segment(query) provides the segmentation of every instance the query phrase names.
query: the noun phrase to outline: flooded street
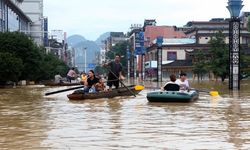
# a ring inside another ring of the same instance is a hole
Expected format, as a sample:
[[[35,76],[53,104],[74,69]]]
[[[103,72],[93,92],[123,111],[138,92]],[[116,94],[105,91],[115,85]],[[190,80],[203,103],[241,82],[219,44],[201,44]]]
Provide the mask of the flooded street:
[[[54,91],[70,87],[58,87],[30,86],[19,88],[0,89],[0,149],[26,149],[37,149],[41,150],[54,149],[62,150],[95,149],[196,149],[246,150],[250,148],[250,82],[245,80],[240,92],[229,92],[227,84],[218,83],[191,83],[192,87],[199,88],[208,89],[212,87],[219,91],[220,96],[212,97],[207,93],[200,93],[200,97],[196,102],[180,104],[174,103],[149,103],[146,98],[147,92],[152,91],[156,83],[145,83],[146,89],[141,92],[136,98],[132,97],[118,97],[111,99],[105,99],[78,101],[69,101],[66,96],[73,91],[46,96],[43,94],[49,91]]]

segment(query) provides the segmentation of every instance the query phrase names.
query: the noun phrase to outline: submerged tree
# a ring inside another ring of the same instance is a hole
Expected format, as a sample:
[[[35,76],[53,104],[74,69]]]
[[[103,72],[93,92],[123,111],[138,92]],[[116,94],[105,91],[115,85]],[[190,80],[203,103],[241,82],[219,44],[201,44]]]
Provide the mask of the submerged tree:
[[[228,75],[229,65],[229,52],[228,47],[225,42],[225,38],[222,32],[220,31],[214,35],[216,36],[212,38],[209,42],[210,46],[209,51],[210,49],[211,58],[209,63],[211,71],[213,72],[215,76],[220,77],[223,82]]]
[[[39,47],[26,35],[22,33],[14,32],[0,32],[0,47],[1,59],[0,57],[1,65],[1,75],[0,77],[2,82],[24,80],[28,80],[39,81],[44,79],[53,78],[56,72],[66,72],[67,68],[68,68],[64,62],[55,57],[50,54],[44,54],[44,48]]]
[[[208,60],[207,60],[205,55],[204,54],[201,50],[199,50],[195,57],[196,61],[194,63],[194,67],[193,72],[198,75],[198,82],[201,78],[202,81],[203,76],[208,73],[209,68],[208,67]]]
[[[6,84],[7,81],[10,81],[17,82],[19,78],[21,75],[21,70],[23,69],[22,60],[19,58],[17,58],[11,54],[7,52],[3,53],[4,52],[0,52],[0,85],[2,85]]]

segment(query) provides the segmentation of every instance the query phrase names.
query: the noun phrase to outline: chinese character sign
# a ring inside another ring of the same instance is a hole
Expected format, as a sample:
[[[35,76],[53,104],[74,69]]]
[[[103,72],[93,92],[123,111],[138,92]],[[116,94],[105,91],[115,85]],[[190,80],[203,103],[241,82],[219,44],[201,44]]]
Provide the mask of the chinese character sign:
[[[140,31],[142,32],[139,32],[135,33],[135,54],[137,55],[141,55],[145,53],[144,48],[144,32]]]

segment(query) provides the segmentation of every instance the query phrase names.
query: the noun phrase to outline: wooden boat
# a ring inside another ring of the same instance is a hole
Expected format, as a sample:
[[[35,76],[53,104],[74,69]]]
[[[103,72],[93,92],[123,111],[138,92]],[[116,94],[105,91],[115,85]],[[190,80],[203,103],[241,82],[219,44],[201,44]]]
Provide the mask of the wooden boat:
[[[48,86],[69,86],[82,85],[79,83],[71,83],[67,82],[59,83],[49,82],[51,83],[46,83],[43,85]]]
[[[195,90],[191,90],[189,91],[156,91],[147,93],[147,98],[149,102],[175,102],[180,103],[191,102],[199,98],[199,93]]]
[[[144,89],[144,86],[138,85],[133,85],[125,87],[120,87],[117,89],[112,89],[112,91],[103,91],[95,93],[84,93],[83,90],[77,90],[70,94],[66,96],[70,99],[68,100],[81,100],[90,99],[107,98],[112,98],[118,96],[133,96],[133,92],[135,94],[137,94],[142,90]]]

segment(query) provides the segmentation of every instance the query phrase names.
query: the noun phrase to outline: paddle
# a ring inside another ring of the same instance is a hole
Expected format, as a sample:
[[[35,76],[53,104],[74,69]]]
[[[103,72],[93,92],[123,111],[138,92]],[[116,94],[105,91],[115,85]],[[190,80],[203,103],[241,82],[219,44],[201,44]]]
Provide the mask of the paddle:
[[[46,97],[48,95],[59,93],[68,91],[77,89],[85,87],[83,86],[78,86],[76,87],[70,88],[56,91],[45,93]]]
[[[211,90],[213,91],[199,89],[193,89],[196,90],[199,92],[203,92],[208,93],[212,96],[218,96],[219,94],[219,92],[215,90]]]
[[[51,92],[45,93],[46,97],[48,95],[55,94],[68,91],[77,89],[85,87],[83,85],[81,86],[75,87],[61,90]],[[115,81],[116,81],[120,79],[116,79],[114,80],[109,80],[104,82]]]
[[[109,68],[108,71],[112,73],[114,77],[118,79],[121,84],[133,95],[135,96],[133,97],[136,97],[135,93],[128,88],[116,75],[117,74],[114,74]]]

